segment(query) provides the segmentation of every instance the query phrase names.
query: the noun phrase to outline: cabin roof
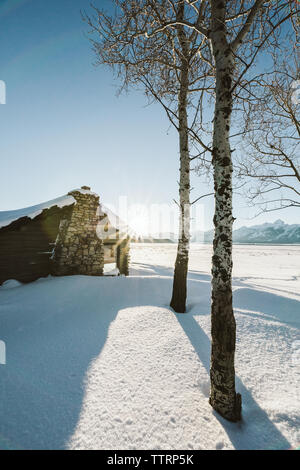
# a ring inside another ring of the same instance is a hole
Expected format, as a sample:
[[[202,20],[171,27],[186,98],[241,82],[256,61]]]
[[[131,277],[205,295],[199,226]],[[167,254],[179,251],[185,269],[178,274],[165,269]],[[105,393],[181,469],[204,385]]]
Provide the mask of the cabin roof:
[[[21,218],[26,217],[32,219],[41,214],[43,210],[48,209],[52,207],[57,206],[61,208],[72,204],[76,203],[74,197],[67,194],[52,200],[32,206],[20,209],[7,211],[0,211],[0,228],[10,225],[13,222]]]
[[[7,227],[16,221],[24,222],[20,219],[27,218],[33,219],[43,213],[44,210],[49,209],[56,206],[60,208],[77,203],[74,197],[68,193],[62,196],[46,202],[20,209],[7,211],[0,211],[0,230],[5,227]],[[104,232],[105,238],[114,238],[113,235],[116,231],[115,228],[119,232],[119,236],[122,238],[130,232],[128,225],[124,222],[112,211],[107,207],[100,203],[97,213],[101,218],[97,228],[97,233],[100,239],[103,228],[107,223],[109,229]],[[97,194],[87,189],[80,188],[72,191],[72,192],[77,191],[83,194],[88,194],[98,196]]]

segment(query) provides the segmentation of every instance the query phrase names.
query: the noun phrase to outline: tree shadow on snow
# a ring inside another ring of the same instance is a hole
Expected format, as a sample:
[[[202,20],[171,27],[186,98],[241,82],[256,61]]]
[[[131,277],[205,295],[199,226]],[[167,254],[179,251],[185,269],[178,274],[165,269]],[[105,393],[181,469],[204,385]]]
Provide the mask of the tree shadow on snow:
[[[138,276],[144,275],[148,276],[151,275],[156,276],[160,276],[173,277],[174,268],[167,267],[163,265],[154,265],[147,263],[134,263],[130,270],[130,275],[140,275]],[[188,275],[188,280],[205,281],[210,282],[211,276],[204,272],[200,271],[193,270],[189,270]]]
[[[299,322],[300,302],[298,300],[292,299],[268,292],[244,287],[246,288],[240,288],[235,291],[233,295],[234,303],[235,308],[247,310],[260,314],[262,313],[263,318],[284,323],[297,325]],[[256,313],[253,314],[249,312],[241,312],[244,314],[256,317]]]
[[[6,342],[8,364],[0,366],[0,449],[62,449],[66,447],[77,426],[84,398],[86,374],[93,361],[101,352],[105,344],[111,322],[115,320],[119,310],[142,305],[169,306],[172,286],[171,278],[173,269],[147,264],[139,265],[149,277],[92,278],[87,276],[60,277],[41,280],[13,289],[0,291],[0,339]],[[272,423],[265,412],[261,410],[241,381],[237,378],[237,390],[242,393],[244,422],[237,425],[231,424],[216,415],[222,424],[236,448],[289,448],[289,444]],[[190,306],[190,312],[201,314],[209,314],[210,294],[210,276],[204,273],[190,272],[189,294],[193,299],[194,305]],[[176,316],[209,373],[210,341],[191,314]],[[238,302],[246,303],[248,308],[249,298],[237,297]],[[148,275],[153,271],[155,275]]]
[[[231,441],[235,449],[245,450],[246,449],[254,450],[271,449],[289,449],[291,445],[272,422],[265,411],[260,407],[251,394],[240,379],[236,376],[236,389],[242,396],[242,420],[238,423],[231,423],[224,419],[213,410],[213,413],[223,427]],[[210,341],[208,337],[191,314],[183,315],[177,314],[177,319],[191,343],[209,376],[210,366]],[[208,399],[209,393],[205,393]]]
[[[119,311],[125,308],[146,305],[168,306],[172,286],[168,277],[107,277],[72,276],[41,279],[35,282],[12,289],[0,290],[0,339],[6,343],[7,361],[6,365],[0,365],[0,449],[64,449],[73,435],[80,417],[85,393],[85,382],[87,373],[94,359],[99,356],[106,342],[110,325],[116,318]]]
[[[213,411],[215,416],[224,428],[233,445],[237,449],[287,449],[291,447],[289,442],[281,433],[265,412],[254,399],[251,393],[237,376],[236,381],[237,391],[242,394],[243,406],[242,419],[241,423],[231,423],[221,417]],[[210,286],[211,276],[203,272],[190,270],[188,276],[189,281],[188,290],[188,298],[193,298],[193,304],[189,303],[187,307],[188,313],[184,315],[176,314],[178,320],[198,355],[209,376],[210,360],[210,340],[192,315],[210,315]],[[245,310],[239,314],[256,316],[259,314],[246,311],[258,312],[264,320],[279,321],[283,323],[296,323],[299,310],[299,302],[295,300],[260,290],[246,287],[240,287],[234,293],[234,308]],[[173,277],[173,269],[162,266],[155,266],[148,264],[142,264],[146,270],[152,270],[156,275]]]

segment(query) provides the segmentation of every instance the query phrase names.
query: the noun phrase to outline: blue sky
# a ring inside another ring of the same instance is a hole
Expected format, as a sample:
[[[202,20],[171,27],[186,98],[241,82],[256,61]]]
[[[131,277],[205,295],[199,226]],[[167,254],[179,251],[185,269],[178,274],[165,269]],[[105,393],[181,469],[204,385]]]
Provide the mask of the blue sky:
[[[0,0],[1,35],[0,40],[0,79],[5,81],[7,88],[7,104],[0,106],[0,118],[1,128],[0,151],[1,159],[0,210],[16,209],[52,199],[76,187],[87,185],[100,194],[103,201],[117,206],[118,196],[127,196],[129,204],[171,203],[177,196],[177,187],[179,160],[176,132],[169,130],[169,123],[162,109],[157,105],[146,106],[147,102],[142,93],[134,92],[116,98],[117,85],[113,80],[110,70],[93,66],[94,57],[86,36],[87,26],[81,21],[80,10],[89,9],[89,0]],[[271,213],[253,220],[246,220],[254,214],[247,207],[245,202],[237,198],[235,202],[236,227],[275,220],[281,218],[289,223],[297,223],[297,210],[289,210]],[[212,228],[213,202],[212,198],[205,203],[205,228]],[[208,190],[196,175],[192,182],[194,199]],[[109,0],[95,0],[95,4],[101,6],[110,5]]]

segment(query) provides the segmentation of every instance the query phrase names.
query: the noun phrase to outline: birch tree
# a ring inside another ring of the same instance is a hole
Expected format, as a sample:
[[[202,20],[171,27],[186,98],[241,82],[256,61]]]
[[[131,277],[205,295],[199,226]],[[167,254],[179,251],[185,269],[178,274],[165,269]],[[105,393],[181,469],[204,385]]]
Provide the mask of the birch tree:
[[[213,139],[213,159],[215,190],[215,209],[214,222],[215,226],[214,249],[212,264],[212,323],[211,380],[210,405],[228,420],[237,421],[241,418],[241,396],[235,391],[235,372],[234,361],[236,337],[236,326],[232,304],[232,227],[234,219],[232,211],[232,153],[230,145],[231,118],[234,102],[238,97],[239,86],[244,90],[252,79],[256,71],[252,71],[255,60],[259,52],[269,50],[277,46],[280,39],[280,26],[296,12],[290,11],[288,2],[283,2],[258,0],[249,2],[239,1],[234,2],[228,1],[211,0],[211,30],[208,34],[215,59],[216,94]]]
[[[254,66],[260,53],[267,54],[278,47],[282,38],[282,25],[291,26],[287,21],[299,13],[299,7],[292,1],[240,0],[218,0],[200,1],[184,0],[193,13],[209,6],[201,22],[192,21],[194,17],[187,14],[188,19],[180,22],[185,26],[197,31],[200,36],[206,39],[211,51],[215,73],[215,103],[213,127],[212,161],[214,174],[215,208],[214,220],[215,230],[212,263],[212,287],[211,332],[212,339],[210,377],[211,381],[210,404],[217,412],[230,421],[238,421],[241,417],[241,396],[235,390],[235,366],[236,324],[233,311],[232,298],[232,230],[234,218],[232,208],[232,183],[233,161],[230,140],[233,107],[251,91],[250,85],[257,74]],[[172,27],[170,21],[165,27]]]
[[[152,41],[166,31],[178,31],[178,26],[184,27],[185,35],[188,29],[199,38],[196,44],[201,44],[201,50],[196,54],[204,63],[208,61],[214,72],[215,96],[212,144],[212,161],[214,177],[215,205],[214,223],[215,229],[212,263],[212,286],[211,331],[212,340],[210,377],[211,383],[210,404],[219,414],[231,421],[238,421],[241,417],[241,396],[235,390],[235,366],[236,324],[233,311],[232,298],[232,229],[233,225],[232,194],[233,150],[230,145],[230,136],[232,132],[232,114],[247,94],[251,94],[251,84],[257,75],[255,67],[260,54],[266,54],[279,47],[283,35],[282,28],[284,24],[289,29],[289,20],[299,13],[297,2],[276,0],[167,0],[163,2],[150,2],[151,6],[160,3],[174,11],[172,16],[164,18],[162,24],[157,24],[150,15],[146,15],[144,23],[138,25],[137,36],[142,35],[145,39],[145,44]],[[149,2],[129,1],[127,7],[140,8]],[[181,19],[174,14],[183,3],[185,6],[184,15]]]
[[[186,311],[188,261],[189,257],[190,225],[190,209],[193,202],[190,197],[191,188],[190,181],[191,161],[198,156],[202,156],[211,149],[201,138],[201,111],[203,95],[212,88],[212,76],[210,50],[205,61],[201,57],[203,46],[196,31],[185,27],[181,23],[185,18],[187,6],[184,1],[172,2],[166,0],[125,1],[113,0],[116,10],[114,17],[95,7],[93,16],[83,16],[91,28],[93,48],[96,54],[98,64],[104,64],[110,66],[121,81],[121,91],[130,87],[142,88],[146,95],[162,105],[170,121],[178,132],[180,161],[179,196],[179,238],[174,272],[172,296],[170,305],[178,314]],[[198,22],[200,22],[204,12],[198,11]],[[163,26],[172,21],[174,26],[167,28]],[[196,156],[191,156],[191,149],[197,149]],[[197,100],[192,99],[197,92]]]

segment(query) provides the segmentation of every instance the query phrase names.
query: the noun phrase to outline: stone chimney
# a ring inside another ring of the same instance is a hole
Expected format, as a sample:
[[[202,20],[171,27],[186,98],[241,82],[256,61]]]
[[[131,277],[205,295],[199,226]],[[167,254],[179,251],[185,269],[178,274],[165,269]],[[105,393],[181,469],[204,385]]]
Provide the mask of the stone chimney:
[[[98,238],[96,230],[99,220],[98,210],[99,206],[99,196],[92,193],[87,193],[84,191],[90,191],[90,187],[82,185],[81,189],[71,191],[67,194],[74,198],[76,202],[69,217],[61,220],[57,239],[55,245],[53,257],[53,275],[72,275],[76,274],[95,275],[102,275],[104,263],[104,252],[102,240]]]

